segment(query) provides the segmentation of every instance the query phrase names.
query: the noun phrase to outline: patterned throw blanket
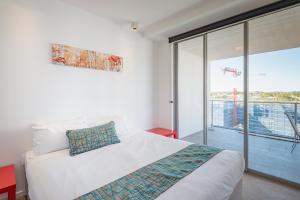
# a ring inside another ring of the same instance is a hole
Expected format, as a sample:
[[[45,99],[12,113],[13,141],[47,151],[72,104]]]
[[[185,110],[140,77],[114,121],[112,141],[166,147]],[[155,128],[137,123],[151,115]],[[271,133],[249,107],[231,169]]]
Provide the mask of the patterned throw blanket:
[[[110,199],[119,200],[151,200],[156,198],[175,184],[180,180],[191,173],[215,155],[221,151],[221,149],[193,144],[173,154],[155,162],[139,169],[136,171],[112,182],[102,187],[77,198],[79,200],[112,200]]]

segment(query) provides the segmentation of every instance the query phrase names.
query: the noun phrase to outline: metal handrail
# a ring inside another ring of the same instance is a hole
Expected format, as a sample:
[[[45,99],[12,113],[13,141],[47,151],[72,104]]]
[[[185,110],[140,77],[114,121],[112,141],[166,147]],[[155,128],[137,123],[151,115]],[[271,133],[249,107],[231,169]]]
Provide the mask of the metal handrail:
[[[270,103],[286,104],[300,104],[300,100],[299,102],[294,102],[293,100],[293,102],[277,101],[248,101],[248,103],[268,103],[272,104]],[[222,102],[226,101],[233,102],[233,100],[229,100],[223,99],[225,100],[217,99],[212,99],[208,101],[218,101]],[[235,102],[243,102],[242,100],[238,100]]]
[[[253,130],[252,128],[253,133],[258,133],[263,135],[267,135],[285,138],[292,138],[292,133],[289,126],[286,122],[284,115],[280,108],[276,109],[276,108],[272,111],[268,110],[266,113],[265,110],[261,111],[263,112],[258,111],[259,114],[263,114],[260,116],[255,115],[252,111],[253,117],[252,124],[253,122]],[[300,102],[293,102],[273,101],[249,101],[248,104],[280,104],[283,108],[281,109],[288,109],[292,113],[294,113],[295,117],[295,122],[297,126],[299,118],[297,111],[298,104],[300,104]],[[225,125],[225,116],[221,117],[221,126],[219,118],[214,119],[214,109],[216,109],[213,102],[235,102],[232,100],[213,99],[208,101],[212,103],[211,108],[211,126],[218,127],[222,127],[222,122],[224,128],[231,128],[238,131],[238,127],[226,127],[229,125]],[[262,109],[269,109],[271,108],[266,107]],[[271,117],[267,116],[272,112]],[[238,103],[244,102],[239,100]],[[264,126],[263,129],[261,129],[262,125]],[[265,126],[264,123],[268,124]],[[219,110],[215,112],[220,112]],[[225,109],[222,111],[225,112]]]

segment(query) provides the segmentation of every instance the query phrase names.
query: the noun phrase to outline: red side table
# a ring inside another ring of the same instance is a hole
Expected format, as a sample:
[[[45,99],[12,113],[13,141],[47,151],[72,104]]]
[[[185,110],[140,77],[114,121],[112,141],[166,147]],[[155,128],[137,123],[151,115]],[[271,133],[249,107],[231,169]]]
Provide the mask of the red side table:
[[[14,165],[10,165],[8,166],[0,167],[0,194],[3,193],[8,193],[8,200],[15,200],[16,198],[16,183],[15,170]]]
[[[178,139],[178,136],[176,131],[173,131],[168,129],[160,128],[153,128],[155,129],[151,129],[147,131],[153,133],[168,137],[172,137],[176,139]]]

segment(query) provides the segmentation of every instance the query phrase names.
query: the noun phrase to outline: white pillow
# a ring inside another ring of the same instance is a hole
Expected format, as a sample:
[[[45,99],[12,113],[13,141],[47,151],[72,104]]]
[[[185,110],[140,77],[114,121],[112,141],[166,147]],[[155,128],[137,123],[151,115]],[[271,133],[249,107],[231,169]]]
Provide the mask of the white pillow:
[[[130,131],[129,133],[128,128],[123,117],[119,116],[106,116],[104,117],[99,117],[91,119],[90,120],[89,118],[87,123],[89,127],[91,127],[101,125],[107,123],[111,121],[114,121],[115,123],[115,127],[118,138],[121,140],[129,136],[130,136]]]
[[[69,130],[79,129],[83,128],[87,128],[88,126],[85,118],[82,117],[71,120],[63,121],[54,123],[50,123],[41,125],[36,125],[32,127],[33,131],[33,151],[35,155],[39,155],[64,149],[66,149],[69,147],[68,140],[66,135],[66,131]]]

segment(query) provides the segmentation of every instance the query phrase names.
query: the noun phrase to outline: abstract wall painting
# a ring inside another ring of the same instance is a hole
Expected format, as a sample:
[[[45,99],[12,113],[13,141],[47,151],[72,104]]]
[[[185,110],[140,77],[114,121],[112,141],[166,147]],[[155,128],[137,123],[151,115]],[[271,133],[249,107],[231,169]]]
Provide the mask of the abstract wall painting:
[[[118,56],[107,54],[102,53],[90,50],[85,50],[70,46],[61,44],[52,44],[52,63],[55,64],[70,66],[83,68],[87,68],[99,70],[118,72],[122,71],[123,67],[123,58]]]

